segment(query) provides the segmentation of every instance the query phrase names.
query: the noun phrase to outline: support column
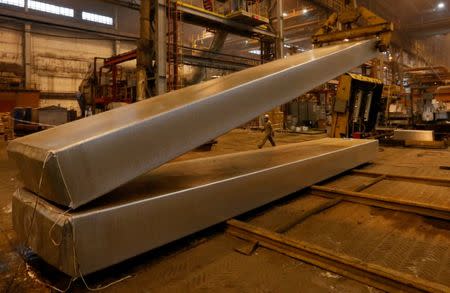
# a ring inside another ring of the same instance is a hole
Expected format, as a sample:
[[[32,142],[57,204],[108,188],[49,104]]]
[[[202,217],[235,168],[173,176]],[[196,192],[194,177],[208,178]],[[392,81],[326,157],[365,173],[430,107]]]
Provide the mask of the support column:
[[[113,55],[119,55],[121,52],[120,48],[121,42],[118,40],[114,40],[113,43]],[[115,30],[117,30],[119,29],[119,25],[118,20],[119,19],[118,14],[118,8],[116,5],[114,8],[114,26]]]
[[[113,45],[113,55],[117,55],[121,54],[121,41],[117,40],[114,40]]]
[[[150,38],[151,32],[150,16],[151,4],[151,0],[142,0],[140,8],[140,38],[137,45],[137,101],[143,100],[147,98],[149,93],[148,84],[147,70],[151,67],[151,42]]]
[[[27,89],[32,87],[31,76],[31,54],[32,56],[31,47],[31,24],[27,23],[24,25],[23,46],[23,57],[24,79],[24,85]]]
[[[156,78],[157,76],[156,85],[156,94],[160,95],[167,92],[167,20],[166,9],[164,0],[158,0],[158,4],[156,10],[156,38],[155,42],[156,46]]]
[[[277,59],[284,58],[284,27],[283,6],[283,0],[278,0],[277,3],[277,15],[276,13],[278,27],[277,32],[278,30],[277,45],[276,51],[277,55]]]

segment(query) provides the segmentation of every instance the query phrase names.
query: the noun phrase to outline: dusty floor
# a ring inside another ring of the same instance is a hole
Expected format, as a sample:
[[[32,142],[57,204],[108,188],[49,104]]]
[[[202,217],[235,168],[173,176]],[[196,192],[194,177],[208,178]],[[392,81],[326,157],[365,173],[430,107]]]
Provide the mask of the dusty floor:
[[[219,225],[85,278],[91,288],[96,288],[125,277],[130,278],[106,289],[111,292],[333,292],[378,292],[374,288],[260,247],[253,256],[246,256],[236,253],[233,249],[245,243],[224,233],[224,225]],[[450,225],[447,221],[432,220],[416,215],[345,202],[322,212],[310,217],[289,231],[286,235],[342,252],[368,262],[373,262],[421,278],[450,286]],[[0,293],[7,289],[11,292],[51,292],[42,282],[47,282],[63,290],[69,282],[68,278],[45,264],[32,254],[27,255],[30,265],[25,265],[18,253],[20,249],[11,226],[11,195],[17,186],[15,166],[6,160],[5,145],[0,145]],[[435,151],[395,148],[381,148],[378,159],[367,168],[377,171],[399,172],[403,174],[450,177],[450,171],[439,169],[443,165],[450,165],[450,152],[446,150]],[[305,191],[242,216],[241,220],[269,229],[274,229],[303,213],[323,203],[327,199],[312,195]],[[211,152],[192,152],[177,159],[181,160],[245,150],[255,149],[262,133],[240,130],[235,130],[220,138]],[[423,200],[437,201],[449,194],[449,190],[442,187],[429,187],[402,182],[395,182],[395,188],[382,188],[387,180],[371,187],[368,192],[383,192],[387,194],[411,197]],[[347,189],[360,185],[365,179],[350,173],[326,184]],[[278,133],[276,139],[279,144],[291,143],[320,138],[325,135],[299,135]],[[71,288],[76,292],[88,291],[82,281],[78,280]]]
[[[191,152],[182,156],[177,160],[184,160],[193,159],[201,157],[218,155],[236,152],[237,151],[241,151],[256,150],[263,137],[263,133],[258,131],[236,129],[217,139],[218,143],[212,147],[212,151],[208,152],[198,151]],[[282,145],[290,143],[295,143],[328,137],[324,134],[316,134],[312,135],[280,132],[276,132],[275,140],[278,145]],[[269,149],[271,146],[269,142],[267,142],[264,147]]]

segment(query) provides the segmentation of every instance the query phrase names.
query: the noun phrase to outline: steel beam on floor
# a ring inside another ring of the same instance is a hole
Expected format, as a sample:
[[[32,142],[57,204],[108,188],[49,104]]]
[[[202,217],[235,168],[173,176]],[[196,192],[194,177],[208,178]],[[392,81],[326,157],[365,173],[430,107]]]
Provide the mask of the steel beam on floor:
[[[355,169],[356,170],[352,170],[352,173],[359,175],[372,176],[385,176],[387,180],[388,179],[399,179],[409,181],[421,181],[425,183],[435,185],[450,186],[450,178],[446,177],[428,176],[421,176],[407,175],[388,173],[365,170]]]
[[[340,189],[323,186],[318,186],[316,185],[311,187],[312,193],[316,195],[332,198],[341,198],[347,201],[373,206],[395,210],[413,213],[429,217],[433,217],[439,219],[450,220],[450,208],[442,206],[431,205],[427,203],[420,203],[408,200],[400,199],[393,196],[389,196],[344,190]]]
[[[363,263],[358,259],[341,253],[336,251],[332,251],[319,246],[285,236],[250,224],[235,220],[231,220],[227,222],[227,232],[236,237],[252,242],[256,242],[261,246],[299,260],[306,262],[324,269],[388,292],[448,292],[449,288],[447,286],[405,274],[401,272],[374,264],[367,263]]]

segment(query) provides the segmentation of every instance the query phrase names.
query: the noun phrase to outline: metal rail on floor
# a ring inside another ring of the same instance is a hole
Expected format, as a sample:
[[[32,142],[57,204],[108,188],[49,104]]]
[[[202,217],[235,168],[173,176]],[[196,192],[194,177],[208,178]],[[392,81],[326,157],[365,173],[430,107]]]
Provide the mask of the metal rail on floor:
[[[445,207],[399,199],[392,197],[380,195],[346,190],[315,185],[311,187],[312,193],[316,195],[332,198],[340,197],[344,200],[361,204],[380,207],[395,210],[419,214],[420,215],[432,217],[446,220],[450,220],[450,208]]]
[[[287,237],[281,234],[296,225],[297,221],[284,225],[288,228],[271,231],[236,220],[229,220],[227,224],[227,232],[236,237],[249,241],[250,244],[236,251],[249,255],[259,246],[269,249],[338,274],[361,282],[376,288],[390,292],[404,291],[409,292],[449,292],[450,288],[444,285],[430,281],[414,277],[410,275],[384,267],[369,263],[365,263],[358,259],[299,240]],[[446,220],[450,220],[450,208],[398,199],[386,196],[366,193],[362,191],[386,179],[393,179],[421,181],[434,185],[446,186],[450,180],[446,178],[440,178],[420,176],[412,176],[389,174],[359,170],[352,170],[353,173],[375,177],[372,181],[358,186],[351,191],[323,186],[311,186],[312,194],[334,199],[330,202],[326,203],[300,217],[301,221],[312,215],[320,212],[328,207],[332,207],[343,201],[347,201],[401,211],[414,213]]]
[[[411,181],[421,181],[425,183],[436,185],[450,186],[450,178],[445,177],[417,176],[410,175],[394,174],[381,172],[377,172],[355,169],[351,171],[353,172],[352,173],[360,175],[373,176],[383,176],[387,178],[385,179],[401,179]]]
[[[227,222],[227,233],[236,237],[252,242],[256,242],[261,246],[288,256],[311,264],[324,269],[338,274],[361,282],[382,290],[390,292],[397,292],[401,291],[406,292],[449,292],[450,288],[444,285],[411,276],[391,269],[368,263],[361,262],[359,259],[333,251],[299,240],[290,238],[275,232],[270,231],[256,226],[233,219]]]

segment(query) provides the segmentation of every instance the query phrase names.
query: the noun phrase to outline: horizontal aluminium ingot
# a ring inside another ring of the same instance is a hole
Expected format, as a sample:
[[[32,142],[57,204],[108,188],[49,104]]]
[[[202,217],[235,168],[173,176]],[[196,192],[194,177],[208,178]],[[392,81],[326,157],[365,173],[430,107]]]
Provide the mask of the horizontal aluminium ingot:
[[[416,141],[423,141],[430,142],[434,141],[434,131],[430,130],[421,130],[399,129],[395,129],[394,132],[393,139],[395,140]]]
[[[8,153],[16,162],[26,188],[48,200],[67,207],[76,208],[97,198],[149,171],[249,121],[262,113],[289,101],[314,88],[363,63],[377,55],[376,40],[359,41],[316,49],[235,73],[120,108],[89,117],[14,140],[9,144]]]
[[[369,140],[322,139],[313,141],[266,149],[167,164],[111,192],[106,196],[76,210],[65,213],[64,208],[57,207],[28,191],[21,189],[13,196],[13,225],[20,241],[25,241],[44,260],[67,274],[73,276],[92,273],[226,220],[259,207],[375,159],[378,149],[378,141]],[[37,202],[36,214],[33,212]]]

